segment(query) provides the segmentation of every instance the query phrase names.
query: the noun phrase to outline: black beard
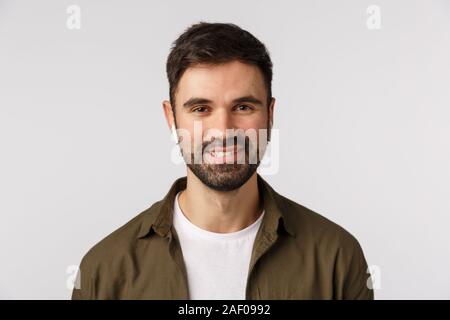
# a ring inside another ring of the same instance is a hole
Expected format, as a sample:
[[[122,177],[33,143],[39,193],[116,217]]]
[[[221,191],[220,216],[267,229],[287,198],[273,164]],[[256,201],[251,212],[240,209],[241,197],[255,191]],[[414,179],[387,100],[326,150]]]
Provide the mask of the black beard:
[[[255,172],[260,163],[259,160],[257,164],[193,164],[186,164],[201,182],[210,188],[217,191],[231,191],[239,188],[248,181]]]
[[[194,173],[201,182],[210,188],[217,191],[231,191],[239,188],[249,180],[255,172],[260,164],[261,159],[259,159],[259,147],[251,145],[248,137],[245,137],[244,150],[245,159],[244,163],[220,163],[216,164],[204,163],[194,163],[194,154],[191,154],[191,162],[187,164],[188,168]],[[250,162],[249,158],[250,150],[256,153],[256,161]],[[205,150],[209,143],[204,143],[202,147],[202,161]],[[234,141],[235,145],[237,143],[235,139]]]
[[[261,161],[259,157],[259,146],[256,146],[256,155],[257,159],[256,163],[249,163],[249,149],[254,147],[250,147],[250,143],[247,136],[245,139],[245,164],[230,164],[226,163],[222,164],[196,164],[194,160],[194,154],[184,154],[182,148],[179,149],[183,158],[191,156],[190,163],[186,163],[188,167],[203,184],[214,190],[221,191],[231,191],[239,188],[249,180],[256,171]],[[267,123],[268,133],[267,141],[270,142],[271,138],[271,127],[269,119]],[[203,161],[203,153],[207,144],[203,143],[201,155]],[[176,117],[175,119],[175,126],[176,124]]]

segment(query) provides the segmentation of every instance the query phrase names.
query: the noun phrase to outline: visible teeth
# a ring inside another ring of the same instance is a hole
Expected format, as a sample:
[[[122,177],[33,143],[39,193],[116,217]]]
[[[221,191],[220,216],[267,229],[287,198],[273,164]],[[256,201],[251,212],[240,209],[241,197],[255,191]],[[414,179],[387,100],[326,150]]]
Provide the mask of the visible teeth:
[[[218,151],[216,152],[212,152],[212,155],[216,157],[225,157],[230,156],[234,153],[232,151],[226,152],[222,152]]]

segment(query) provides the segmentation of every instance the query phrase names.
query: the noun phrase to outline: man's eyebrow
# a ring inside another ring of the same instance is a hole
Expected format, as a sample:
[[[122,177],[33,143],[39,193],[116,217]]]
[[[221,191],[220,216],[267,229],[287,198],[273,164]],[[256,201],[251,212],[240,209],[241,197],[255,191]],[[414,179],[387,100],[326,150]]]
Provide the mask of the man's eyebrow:
[[[183,104],[183,107],[189,108],[195,105],[204,104],[209,104],[213,102],[209,99],[197,97],[193,97],[189,99]],[[237,98],[233,100],[233,104],[241,103],[245,103],[245,102],[259,105],[263,105],[263,102],[253,96],[249,95],[250,96],[245,96]]]
[[[202,104],[208,104],[212,103],[212,101],[208,99],[196,97],[193,97],[189,99],[183,104],[183,107],[189,108],[195,105]]]
[[[234,104],[239,103],[243,103],[248,102],[246,103],[251,103],[259,105],[263,105],[263,102],[255,97],[251,95],[247,96],[244,96],[233,100],[233,102]]]

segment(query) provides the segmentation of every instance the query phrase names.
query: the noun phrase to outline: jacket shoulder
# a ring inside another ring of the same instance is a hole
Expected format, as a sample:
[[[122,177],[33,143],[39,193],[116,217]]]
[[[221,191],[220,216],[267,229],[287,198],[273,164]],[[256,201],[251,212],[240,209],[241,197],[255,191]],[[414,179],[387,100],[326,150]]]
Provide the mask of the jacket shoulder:
[[[321,266],[326,268],[327,272],[331,271],[333,275],[334,289],[333,297],[337,299],[374,299],[374,293],[368,286],[370,279],[368,276],[368,265],[362,248],[359,242],[351,233],[341,226],[320,214],[289,199],[282,197],[286,214],[289,216],[289,220],[296,234],[296,240],[299,246],[306,249],[310,255],[314,255],[321,262]]]
[[[344,246],[354,247],[359,245],[358,240],[346,229],[337,223],[329,219],[313,210],[290,199],[281,195],[277,195],[283,204],[284,212],[288,217],[288,222],[295,231],[296,234],[302,239],[308,239],[315,242],[321,242],[326,241]]]
[[[117,253],[128,249],[130,245],[133,245],[134,241],[137,239],[142,226],[145,220],[151,219],[156,212],[155,208],[159,205],[160,201],[158,201],[148,208],[141,212],[123,225],[102,239],[96,244],[85,254],[85,259],[97,260],[95,259],[98,258],[108,260],[112,258],[117,258]]]
[[[89,249],[82,258],[80,264],[76,282],[79,283],[80,289],[74,289],[72,295],[72,299],[97,299],[101,297],[97,289],[102,285],[103,280],[112,282],[112,277],[120,277],[121,273],[121,267],[124,261],[135,248],[136,241],[138,240],[139,234],[144,223],[149,219],[153,219],[161,202],[157,201],[123,225],[106,236]]]

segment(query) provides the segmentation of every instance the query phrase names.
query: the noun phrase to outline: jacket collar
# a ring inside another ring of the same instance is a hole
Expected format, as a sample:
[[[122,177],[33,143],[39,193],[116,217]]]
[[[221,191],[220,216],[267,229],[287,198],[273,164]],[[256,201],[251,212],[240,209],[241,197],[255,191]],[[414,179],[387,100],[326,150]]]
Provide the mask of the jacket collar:
[[[163,237],[167,236],[173,224],[173,205],[177,193],[186,188],[187,181],[187,177],[185,176],[176,180],[172,185],[170,189],[163,199],[157,202],[143,213],[144,217],[141,227],[138,234],[138,238],[143,238],[152,233],[152,231]],[[267,182],[257,173],[257,181],[260,194],[263,198],[263,203],[265,214],[262,223],[263,232],[270,234],[274,234],[282,230],[295,237],[292,221],[290,219],[289,213],[284,206],[285,202],[282,196],[275,192]]]

